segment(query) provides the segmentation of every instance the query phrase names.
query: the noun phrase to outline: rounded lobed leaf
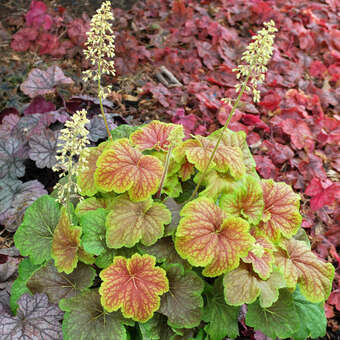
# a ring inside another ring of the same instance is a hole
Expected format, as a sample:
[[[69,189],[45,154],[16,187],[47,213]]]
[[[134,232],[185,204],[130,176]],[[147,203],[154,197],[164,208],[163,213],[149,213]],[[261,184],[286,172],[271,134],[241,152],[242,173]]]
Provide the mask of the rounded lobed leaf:
[[[273,305],[268,308],[262,308],[257,301],[254,303],[248,306],[248,310],[246,316],[246,324],[252,327],[256,330],[259,330],[269,337],[273,339],[279,338],[282,339],[291,337],[299,326],[299,322],[298,315],[294,307],[292,295],[287,289],[282,289],[280,292],[279,298]]]
[[[232,270],[238,266],[240,257],[246,256],[254,243],[254,239],[249,233],[249,224],[243,219],[236,217],[229,217],[217,206],[210,200],[206,198],[199,198],[185,205],[181,212],[182,218],[177,229],[175,240],[175,247],[180,256],[188,260],[191,265],[205,267],[202,273],[206,276],[213,277]]]
[[[216,142],[201,136],[195,136],[195,139],[191,139],[186,141],[176,148],[174,151],[177,156],[177,160],[184,153],[190,163],[194,164],[199,171],[204,171],[204,170],[208,164],[210,157],[214,149]],[[232,147],[221,145],[218,146],[214,159],[210,164],[210,169],[214,168],[218,171],[222,172],[226,172],[229,170],[231,175],[235,178],[241,177],[245,172],[245,168],[243,162],[243,158],[241,150],[237,147]]]
[[[291,239],[284,242],[282,246],[286,249],[281,248],[274,254],[277,266],[279,267],[282,272],[289,287],[295,288],[297,282],[298,283],[302,294],[311,302],[321,302],[327,299],[331,291],[335,269],[332,264],[321,261],[309,248],[303,241],[299,241],[294,239]]]
[[[33,294],[40,293],[45,293],[51,303],[58,304],[61,299],[74,296],[80,293],[80,291],[91,286],[96,275],[95,270],[89,266],[79,263],[76,269],[69,275],[59,273],[54,265],[51,261],[36,271],[34,273],[27,282],[27,286]]]
[[[258,180],[253,177],[249,175],[246,175],[241,183],[237,185],[232,193],[226,194],[221,197],[220,205],[223,210],[229,214],[234,216],[238,216],[243,218],[247,220],[251,224],[258,224],[260,221],[262,216],[264,204],[261,185]]]
[[[132,325],[130,321],[123,318],[120,312],[107,313],[100,304],[100,296],[97,289],[92,290],[87,290],[78,296],[64,299],[60,301],[60,308],[66,312],[64,316],[63,327],[64,340],[71,340],[75,339],[80,340],[94,340],[103,339],[125,340],[128,338],[124,324],[128,324]]]
[[[312,303],[309,301],[307,301],[297,288],[293,294],[293,302],[299,318],[299,326],[298,330],[294,333],[293,338],[296,340],[302,340],[310,337],[314,339],[325,336],[326,332],[327,325],[327,321],[326,317],[323,303]]]
[[[99,274],[103,282],[99,290],[101,297],[101,302],[104,308],[109,312],[116,311],[120,308],[124,316],[140,322],[145,322],[151,318],[160,305],[160,296],[169,290],[169,285],[165,271],[161,268],[155,266],[155,257],[148,255],[143,255],[135,254],[129,259],[119,256],[115,257],[112,265],[105,269]]]
[[[170,264],[164,266],[169,282],[169,291],[162,295],[161,300],[161,304],[158,312],[167,316],[168,318],[168,323],[171,327],[180,328],[192,328],[198,326],[201,320],[202,316],[203,299],[201,295],[204,287],[204,283],[198,275],[192,271],[185,271],[183,266],[179,264]]]
[[[155,120],[150,123],[144,126],[131,134],[130,137],[132,144],[136,145],[141,151],[153,149],[159,151],[167,151],[171,143],[171,139],[176,129],[180,128],[182,132],[182,137],[180,132],[179,132],[175,141],[173,141],[178,143],[181,142],[184,136],[183,127],[179,125],[169,123],[165,123]]]
[[[289,238],[297,232],[301,224],[302,218],[299,212],[299,206],[300,196],[294,193],[290,186],[282,182],[276,183],[271,179],[269,180],[262,180],[262,184],[264,204],[264,211],[262,221],[259,226],[259,230],[263,231],[268,238],[272,241],[278,241],[282,234],[285,238]]]
[[[164,224],[169,224],[171,221],[171,213],[164,204],[153,202],[151,198],[142,202],[134,202],[129,199],[127,195],[122,195],[113,200],[112,207],[106,219],[106,228],[107,226],[106,240],[108,247],[112,248],[131,247],[140,241],[145,245],[153,245],[157,240],[163,236],[164,232]]]
[[[71,222],[68,216],[65,208],[63,207],[61,211],[61,214],[59,222],[54,232],[52,244],[52,251],[51,253],[52,257],[55,261],[55,265],[59,272],[64,272],[69,275],[76,267],[78,262],[78,250],[80,247],[80,242],[81,228],[72,226]]]
[[[0,313],[0,338],[3,340],[26,339],[58,340],[62,338],[62,332],[60,322],[63,316],[62,311],[57,307],[59,306],[49,304],[48,297],[44,294],[37,294],[33,296],[25,294],[19,298],[18,305],[19,305],[16,316],[12,316],[6,313]]]
[[[147,157],[130,145],[128,139],[120,139],[113,143],[111,149],[104,151],[98,159],[97,164],[97,168],[95,172],[95,182],[97,187],[104,192],[113,191],[117,193],[122,193],[128,191],[130,198],[135,201],[143,201],[149,197],[157,191],[163,171],[163,167],[160,161],[155,157],[147,155]]]
[[[272,271],[272,265],[274,262],[273,250],[274,248],[273,244],[263,236],[259,235],[253,235],[256,240],[255,244],[246,257],[242,258],[243,261],[247,263],[251,263],[254,271],[259,275],[261,279],[265,280],[268,279]]]
[[[106,231],[105,222],[107,214],[107,210],[100,208],[95,210],[89,211],[81,215],[80,219],[80,223],[82,230],[82,245],[85,251],[91,254],[100,255],[108,250],[105,240],[105,235]]]
[[[75,212],[77,216],[77,217],[81,217],[84,214],[90,211],[94,211],[100,208],[107,208],[107,203],[105,199],[93,197],[91,197],[80,201],[77,205]]]
[[[58,223],[60,215],[58,205],[55,200],[47,195],[44,195],[37,199],[26,211],[23,222],[16,232],[14,236],[15,245],[23,256],[29,256],[33,264],[40,264],[50,259],[51,257],[51,251],[53,235],[55,229]]]
[[[240,266],[231,272],[225,274],[223,280],[225,301],[228,305],[239,306],[245,303],[249,304],[252,303],[260,296],[259,302],[262,307],[266,308],[270,306],[278,299],[279,293],[279,289],[285,287],[285,283],[280,273],[276,272],[272,273],[268,280],[263,280],[255,273],[249,265],[245,264],[241,264]]]
[[[86,161],[86,168],[78,174],[77,179],[77,183],[80,189],[80,193],[84,196],[91,196],[95,195],[98,191],[94,181],[94,174],[97,167],[96,164],[97,161],[102,152],[99,148],[95,147],[91,148],[87,148],[85,154],[81,155],[81,157],[85,157]]]
[[[205,292],[207,303],[204,309],[203,320],[209,323],[203,328],[209,336],[211,340],[220,340],[226,337],[235,338],[239,335],[238,316],[240,311],[239,307],[230,306],[226,304],[224,298],[222,280],[222,277],[216,279],[213,286],[207,285],[206,286]]]

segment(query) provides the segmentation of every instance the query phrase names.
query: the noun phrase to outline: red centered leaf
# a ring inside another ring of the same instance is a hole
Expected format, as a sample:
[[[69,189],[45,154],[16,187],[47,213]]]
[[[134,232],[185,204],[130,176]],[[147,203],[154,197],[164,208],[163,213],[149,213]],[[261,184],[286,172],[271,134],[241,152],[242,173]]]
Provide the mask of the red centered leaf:
[[[233,192],[222,196],[221,201],[221,208],[226,212],[234,216],[238,216],[246,219],[252,224],[258,224],[262,216],[263,209],[264,205],[261,185],[259,184],[258,180],[248,174],[234,189]]]
[[[99,290],[101,297],[101,302],[104,308],[109,312],[116,311],[120,308],[124,316],[140,322],[145,322],[151,318],[160,305],[160,296],[169,290],[169,285],[166,276],[166,272],[161,268],[155,266],[155,257],[148,255],[143,255],[135,254],[129,259],[119,256],[115,257],[112,265],[102,271],[100,275],[103,282]]]
[[[106,219],[106,228],[107,226],[106,240],[108,247],[112,248],[131,247],[141,240],[142,244],[150,246],[155,243],[158,239],[162,237],[164,233],[164,224],[169,224],[171,221],[171,213],[164,204],[153,202],[151,198],[142,202],[134,202],[129,199],[126,194],[115,199],[112,204],[112,209]]]
[[[291,239],[283,242],[285,249],[280,248],[275,255],[276,263],[282,271],[288,286],[294,288],[298,282],[301,292],[309,301],[317,303],[325,301],[328,297],[331,291],[335,268],[331,265],[333,264],[323,262],[315,255],[303,241]]]
[[[243,261],[247,263],[251,263],[254,271],[258,274],[260,278],[264,280],[268,279],[272,271],[272,265],[274,261],[273,251],[273,247],[272,243],[263,236],[259,235],[253,235],[256,240],[255,244],[246,257],[242,258]]]
[[[59,272],[64,272],[69,275],[76,267],[78,262],[78,250],[80,246],[80,242],[81,228],[72,226],[66,211],[63,207],[61,214],[59,222],[54,232],[52,244],[52,256],[55,261],[55,265]]]
[[[130,135],[130,139],[132,144],[136,145],[139,149],[143,151],[149,149],[154,149],[157,151],[167,151],[171,142],[172,135],[176,128],[180,127],[182,131],[182,137],[184,137],[183,127],[179,125],[164,123],[156,120],[139,129]],[[183,138],[177,138],[177,143],[181,142]]]
[[[77,179],[77,183],[81,191],[82,195],[91,196],[95,195],[98,191],[94,181],[94,174],[97,167],[96,164],[97,161],[102,152],[99,148],[89,148],[85,150],[87,150],[87,154],[81,157],[85,157],[87,161],[86,166],[86,170],[81,172],[78,176]]]
[[[270,179],[270,180],[262,180],[263,197],[265,205],[262,220],[259,226],[259,229],[264,232],[271,241],[278,241],[282,235],[287,238],[289,238],[295,234],[301,225],[302,218],[299,212],[299,206],[300,196],[294,193],[290,186],[282,182],[277,183]]]
[[[251,266],[243,263],[236,269],[226,274],[225,275],[223,280],[225,300],[227,304],[237,306],[241,305],[245,303],[250,304],[254,302],[257,298],[259,296],[260,305],[265,308],[269,307],[279,298],[279,289],[285,287],[285,283],[280,273],[276,272],[272,273],[269,279],[263,280],[252,270]]]
[[[146,199],[157,191],[163,171],[162,163],[156,157],[143,155],[140,151],[134,149],[129,143],[128,139],[123,138],[112,144],[112,149],[104,151],[97,161],[97,169],[95,172],[95,183],[100,190],[107,192],[112,190],[118,193],[122,193],[128,191],[130,198],[135,201],[141,201]]]
[[[216,142],[201,136],[195,136],[195,139],[191,139],[186,141],[176,148],[174,152],[177,154],[177,159],[181,155],[185,154],[189,162],[194,164],[199,171],[204,171],[208,163]],[[243,158],[241,149],[237,147],[226,146],[221,144],[217,150],[214,159],[210,164],[210,168],[215,168],[217,171],[224,172],[230,171],[231,175],[236,178],[241,177],[245,172],[245,167],[243,163]]]
[[[177,229],[175,241],[175,247],[180,256],[188,260],[191,265],[205,267],[203,271],[203,275],[213,277],[232,270],[238,266],[240,257],[246,256],[254,243],[254,238],[248,233],[249,225],[244,219],[236,217],[227,217],[226,213],[213,203],[213,201],[203,197],[195,200],[189,203],[182,209],[181,214],[182,218]]]

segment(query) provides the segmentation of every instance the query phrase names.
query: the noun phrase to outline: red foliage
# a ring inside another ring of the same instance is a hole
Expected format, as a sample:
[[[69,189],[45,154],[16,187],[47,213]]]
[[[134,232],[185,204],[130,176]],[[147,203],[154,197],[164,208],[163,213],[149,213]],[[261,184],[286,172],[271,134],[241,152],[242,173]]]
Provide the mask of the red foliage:
[[[90,30],[89,21],[81,18],[76,19],[71,22],[65,14],[65,9],[61,7],[55,12],[48,8],[44,2],[33,0],[29,10],[25,16],[25,27],[21,29],[13,35],[13,39],[10,47],[19,52],[29,51],[38,51],[40,55],[50,55],[56,57],[62,57],[71,49],[76,46],[82,46],[87,39],[86,32]],[[64,37],[62,41],[59,37],[64,35],[61,32],[67,30],[67,36],[69,40]]]

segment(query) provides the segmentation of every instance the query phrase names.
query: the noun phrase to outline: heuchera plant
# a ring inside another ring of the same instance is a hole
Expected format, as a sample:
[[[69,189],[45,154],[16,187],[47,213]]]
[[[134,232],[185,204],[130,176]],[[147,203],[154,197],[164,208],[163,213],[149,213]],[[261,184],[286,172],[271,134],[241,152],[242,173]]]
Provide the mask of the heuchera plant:
[[[238,76],[242,79],[238,88],[239,96],[225,126],[206,137],[194,136],[184,141],[183,126],[153,121],[141,127],[121,126],[112,131],[109,139],[95,147],[86,147],[84,126],[87,122],[85,112],[78,112],[62,132],[64,149],[58,159],[62,178],[57,188],[57,197],[45,195],[36,200],[27,210],[23,222],[15,234],[15,245],[26,258],[20,263],[19,276],[12,287],[11,308],[15,313],[20,296],[26,293],[46,293],[50,303],[58,304],[65,313],[62,326],[64,339],[200,339],[221,340],[226,337],[235,338],[238,334],[238,320],[245,316],[245,323],[270,337],[303,339],[325,335],[326,324],[323,305],[330,293],[335,268],[329,263],[324,263],[311,251],[308,239],[300,227],[299,198],[288,184],[261,179],[256,172],[254,160],[247,145],[245,132],[233,132],[226,127],[244,91],[252,90],[255,102],[259,100],[258,83],[264,80],[265,66],[272,53],[273,34],[276,30],[273,22],[268,22],[255,38],[242,57],[246,64],[237,67]],[[100,10],[110,10],[107,1]],[[75,163],[76,151],[81,158]],[[100,69],[97,74],[100,89]]]

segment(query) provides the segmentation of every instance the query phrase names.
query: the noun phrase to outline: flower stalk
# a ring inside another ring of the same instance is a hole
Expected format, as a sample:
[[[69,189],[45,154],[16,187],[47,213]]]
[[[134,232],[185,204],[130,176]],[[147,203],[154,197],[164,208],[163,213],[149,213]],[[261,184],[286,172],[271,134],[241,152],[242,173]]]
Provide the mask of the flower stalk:
[[[273,53],[274,33],[277,32],[274,21],[272,19],[271,21],[264,23],[265,28],[261,29],[256,36],[253,37],[253,41],[247,47],[241,59],[247,63],[243,65],[240,65],[232,71],[237,72],[237,79],[244,78],[241,82],[235,86],[236,92],[239,93],[226,122],[223,127],[207,164],[201,175],[197,184],[193,192],[188,201],[194,199],[207,172],[211,163],[214,159],[215,155],[224,133],[227,128],[236,109],[244,92],[247,91],[247,92],[251,91],[253,95],[253,101],[256,103],[260,101],[260,91],[256,88],[259,84],[263,83],[267,69],[266,65],[267,65]]]

